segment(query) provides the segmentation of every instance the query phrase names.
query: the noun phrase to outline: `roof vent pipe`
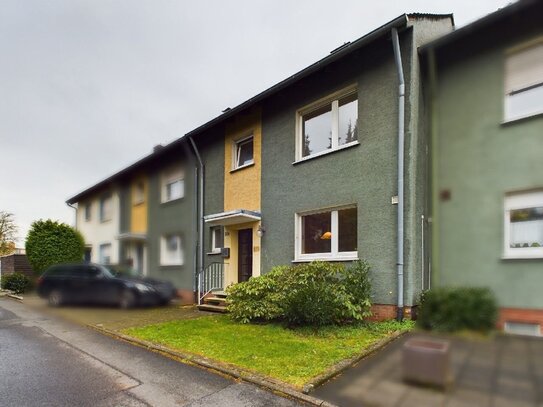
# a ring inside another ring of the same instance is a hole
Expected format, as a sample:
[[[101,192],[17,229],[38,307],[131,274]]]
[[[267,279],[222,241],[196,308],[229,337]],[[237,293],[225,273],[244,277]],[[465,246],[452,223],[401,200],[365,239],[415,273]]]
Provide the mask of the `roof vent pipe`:
[[[397,320],[401,322],[403,318],[404,298],[404,263],[404,189],[404,132],[405,110],[405,86],[399,41],[397,29],[393,27],[391,31],[395,62],[398,74],[399,85],[398,100],[398,177],[397,181],[398,197],[397,220]]]

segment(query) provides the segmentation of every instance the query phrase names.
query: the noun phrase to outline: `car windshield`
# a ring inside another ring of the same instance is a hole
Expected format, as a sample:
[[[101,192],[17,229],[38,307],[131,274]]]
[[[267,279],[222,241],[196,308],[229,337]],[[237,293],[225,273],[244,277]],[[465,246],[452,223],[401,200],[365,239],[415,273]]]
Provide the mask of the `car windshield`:
[[[107,269],[109,273],[113,276],[120,277],[136,277],[138,276],[138,272],[132,268],[127,266],[115,266],[109,265],[107,266],[101,266],[106,269]]]

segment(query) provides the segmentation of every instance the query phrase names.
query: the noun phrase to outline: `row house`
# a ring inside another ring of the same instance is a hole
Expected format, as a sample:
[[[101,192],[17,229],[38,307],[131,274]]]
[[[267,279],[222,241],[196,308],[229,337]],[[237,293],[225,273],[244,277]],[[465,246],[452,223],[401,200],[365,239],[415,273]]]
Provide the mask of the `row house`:
[[[171,144],[157,148],[148,156],[68,200],[68,204],[77,206],[77,227],[83,234],[88,245],[87,260],[128,265],[145,275],[167,279],[175,283],[184,302],[198,302],[211,290],[223,290],[228,286],[268,272],[273,266],[320,260],[347,263],[365,258],[372,266],[374,313],[380,319],[408,314],[428,280],[429,258],[425,249],[425,226],[419,221],[427,216],[429,178],[427,160],[428,142],[418,50],[420,46],[452,30],[452,15],[411,14],[398,17],[355,41],[343,45],[321,60],[193,130]]]
[[[522,0],[438,39],[422,48],[424,78],[429,116],[428,124],[432,163],[432,193],[429,197],[432,217],[432,284],[451,286],[489,286],[496,296],[500,307],[499,327],[512,332],[541,336],[543,324],[543,262],[543,105],[543,2],[535,0]]]

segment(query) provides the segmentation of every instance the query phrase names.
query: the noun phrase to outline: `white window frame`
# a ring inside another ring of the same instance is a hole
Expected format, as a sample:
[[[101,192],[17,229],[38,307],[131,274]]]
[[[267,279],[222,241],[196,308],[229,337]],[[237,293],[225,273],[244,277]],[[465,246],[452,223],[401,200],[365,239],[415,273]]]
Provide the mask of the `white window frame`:
[[[113,193],[109,193],[101,196],[99,200],[99,218],[100,222],[106,222],[112,220],[113,204]]]
[[[88,202],[83,205],[83,217],[85,222],[90,222],[92,219],[92,202]]]
[[[251,133],[250,135],[234,141],[232,144],[232,171],[233,171],[254,165],[254,134]],[[253,158],[248,162],[242,165],[239,164],[240,154],[239,155],[241,145],[246,143],[251,140],[253,144]]]
[[[171,168],[163,172],[161,176],[161,203],[165,203],[184,198],[185,189],[184,180],[184,172],[182,168]],[[175,183],[180,181],[180,185],[181,191],[180,196],[172,198],[168,197],[168,191],[167,186]]]
[[[509,101],[511,96],[518,95],[539,87],[543,87],[543,77],[535,80],[531,78],[527,80],[521,85],[512,86],[510,76],[515,74],[511,70],[510,65],[514,63],[514,58],[527,52],[537,47],[543,47],[543,37],[539,37],[508,51],[505,57],[504,82],[505,82],[504,95],[504,103],[503,107],[504,117],[504,123],[519,120],[538,115],[543,114],[543,104],[539,109],[529,113],[517,115],[513,115],[510,112]],[[543,59],[538,64],[542,64],[540,69],[543,69]]]
[[[339,100],[356,94],[358,102],[358,89],[356,83],[341,90],[327,96],[301,108],[296,113],[296,136],[295,163],[303,161],[331,153],[332,152],[351,147],[360,144],[358,140],[353,141],[345,144],[339,145]],[[303,157],[303,147],[304,137],[303,132],[304,120],[304,116],[331,104],[332,128],[332,147]]]
[[[295,214],[295,260],[300,262],[307,261],[321,260],[330,261],[349,261],[358,260],[358,251],[340,252],[338,250],[339,239],[338,241],[339,232],[338,211],[348,209],[357,208],[357,205],[354,204],[342,206],[309,211],[301,212]],[[331,243],[331,252],[327,253],[316,253],[306,254],[302,253],[302,217],[308,215],[317,214],[320,213],[331,213],[331,231],[332,236]],[[358,211],[357,213],[357,223],[358,221]]]
[[[504,201],[504,249],[503,258],[510,259],[543,258],[543,247],[511,248],[510,243],[511,226],[510,221],[510,212],[513,210],[543,206],[543,190],[536,190],[527,192],[508,194],[506,195]]]
[[[146,187],[144,181],[138,181],[134,184],[133,199],[133,205],[139,205],[144,203],[145,201],[145,191]]]
[[[179,266],[184,264],[184,255],[181,236],[178,234],[166,234],[161,236],[160,241],[160,266]],[[178,252],[177,253],[178,258],[176,259],[168,253],[168,239],[174,237],[177,241]]]
[[[217,243],[216,237],[216,233],[222,233],[223,235],[223,246],[224,244],[224,232],[222,227],[220,226],[215,226],[210,228],[211,238],[211,254],[218,254],[222,252],[222,246],[218,246]]]
[[[102,264],[106,265],[111,264],[112,252],[112,244],[110,243],[104,243],[99,245],[99,260],[100,264]],[[104,252],[105,250],[109,251],[108,256],[104,256]],[[107,261],[105,261],[105,258],[107,258]]]

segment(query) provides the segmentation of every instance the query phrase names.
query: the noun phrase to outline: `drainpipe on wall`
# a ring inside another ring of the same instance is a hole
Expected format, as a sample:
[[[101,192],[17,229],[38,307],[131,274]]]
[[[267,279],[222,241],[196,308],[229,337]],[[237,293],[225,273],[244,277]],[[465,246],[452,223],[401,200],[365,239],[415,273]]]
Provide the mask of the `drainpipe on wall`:
[[[196,291],[199,291],[199,273],[204,269],[204,247],[203,243],[204,237],[204,186],[205,168],[197,147],[192,137],[188,137],[198,162],[199,171],[198,172],[198,223],[198,240],[197,244],[198,250],[198,258],[195,273],[195,280],[198,286]],[[197,302],[200,303],[200,295],[197,293]]]
[[[405,86],[399,41],[397,29],[393,27],[391,31],[395,62],[397,70],[399,83],[398,102],[398,163],[398,177],[397,181],[398,197],[397,222],[397,316],[397,320],[401,322],[403,318],[404,300],[404,253],[404,159],[404,137],[405,103]]]
[[[75,220],[74,225],[75,223],[75,228],[77,231],[77,208],[68,202],[66,202],[67,206],[68,206],[73,209],[74,209],[75,213]]]

